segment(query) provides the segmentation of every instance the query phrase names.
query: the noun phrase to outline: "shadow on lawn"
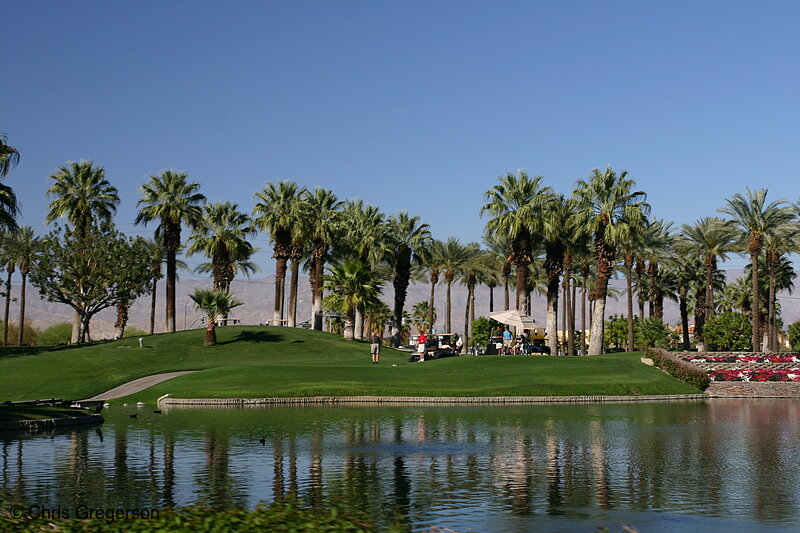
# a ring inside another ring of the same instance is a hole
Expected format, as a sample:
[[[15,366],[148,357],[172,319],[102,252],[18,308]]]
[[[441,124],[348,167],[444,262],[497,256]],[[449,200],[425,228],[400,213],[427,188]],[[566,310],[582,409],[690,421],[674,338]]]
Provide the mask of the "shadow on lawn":
[[[282,336],[263,331],[246,331],[241,332],[231,340],[218,342],[217,345],[223,345],[238,342],[251,342],[255,343],[268,342],[277,342],[283,340]]]
[[[7,358],[18,357],[28,355],[33,355],[46,352],[55,352],[75,349],[104,344],[112,342],[111,338],[106,340],[101,340],[88,342],[81,344],[65,345],[30,346],[18,346],[4,347],[0,348],[0,359]]]

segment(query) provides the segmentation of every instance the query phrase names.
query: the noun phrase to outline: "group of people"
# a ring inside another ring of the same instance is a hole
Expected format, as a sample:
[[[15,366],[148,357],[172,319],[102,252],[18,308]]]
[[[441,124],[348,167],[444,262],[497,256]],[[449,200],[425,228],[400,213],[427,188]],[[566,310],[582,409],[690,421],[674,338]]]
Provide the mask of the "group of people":
[[[419,330],[419,333],[417,337],[417,351],[419,355],[419,362],[425,361],[428,348],[428,339],[424,330]],[[451,347],[456,354],[460,356],[463,346],[463,341],[456,333],[454,336],[454,346]],[[440,343],[440,348],[442,347]]]
[[[502,338],[502,346],[499,352],[499,355],[515,355],[519,354],[528,342],[527,336],[524,332],[519,334],[515,339],[508,326],[503,329],[499,327],[495,338]]]

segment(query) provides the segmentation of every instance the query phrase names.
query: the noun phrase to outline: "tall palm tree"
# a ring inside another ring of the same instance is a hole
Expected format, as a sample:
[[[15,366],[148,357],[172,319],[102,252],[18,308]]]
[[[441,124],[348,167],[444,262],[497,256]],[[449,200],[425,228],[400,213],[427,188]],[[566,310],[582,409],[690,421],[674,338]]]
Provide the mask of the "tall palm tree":
[[[629,238],[633,227],[637,227],[649,212],[649,206],[646,202],[646,193],[639,191],[633,191],[634,181],[627,178],[627,172],[623,171],[618,175],[608,166],[605,170],[594,169],[588,180],[578,180],[573,196],[577,204],[576,217],[580,224],[584,225],[593,237],[597,280],[590,299],[594,306],[592,317],[588,355],[601,354],[603,347],[603,331],[606,300],[608,293],[608,282],[613,272],[617,246]]]
[[[789,283],[794,279],[795,274],[784,252],[797,250],[798,240],[795,231],[794,224],[785,224],[766,236],[764,241],[765,259],[768,281],[768,294],[767,298],[768,306],[766,336],[766,351],[778,351],[777,320],[777,293],[781,288],[778,282],[778,272],[783,268],[784,278],[789,278]],[[791,274],[786,273],[787,267],[783,265],[788,263],[788,270]]]
[[[256,250],[246,239],[256,233],[249,216],[239,211],[237,204],[229,202],[219,202],[212,204],[206,204],[203,209],[203,215],[195,231],[187,241],[187,256],[199,253],[206,255],[212,262],[198,266],[198,272],[208,272],[212,274],[214,289],[229,291],[232,280],[239,271],[249,276],[258,267],[248,260]]]
[[[12,168],[13,168],[19,163],[20,155],[16,148],[7,144],[7,136],[4,134],[0,134],[0,180],[6,177]]]
[[[14,256],[13,245],[15,237],[13,233],[9,232],[4,232],[2,238],[3,242],[2,251],[2,261],[5,267],[7,274],[5,293],[4,322],[3,329],[3,346],[8,346],[9,319],[10,315],[10,308],[12,284],[12,276],[16,270],[16,260]]]
[[[428,324],[432,329],[435,325],[436,320],[435,305],[435,288],[440,276],[443,263],[443,255],[444,242],[434,239],[430,243],[426,253],[423,255],[425,267],[428,273],[431,286],[430,295],[427,307],[429,313]]]
[[[641,258],[647,261],[649,281],[648,286],[649,315],[662,318],[656,310],[657,302],[659,267],[673,265],[675,236],[671,232],[673,223],[660,219],[654,219],[645,225],[642,236],[642,248],[640,252]]]
[[[134,223],[147,225],[147,223],[158,220],[159,224],[156,234],[160,236],[166,251],[166,323],[167,331],[176,332],[176,299],[177,253],[181,246],[181,231],[183,223],[192,228],[197,227],[202,216],[202,207],[207,199],[199,191],[199,183],[187,181],[188,173],[174,170],[164,170],[158,175],[149,175],[149,182],[139,188],[143,194],[137,204],[140,208]]]
[[[295,182],[282,180],[276,183],[267,183],[263,189],[255,194],[257,202],[253,209],[254,222],[259,231],[267,231],[273,244],[273,256],[276,260],[275,299],[274,303],[273,318],[276,324],[282,324],[284,289],[288,261],[291,257],[292,247],[297,230],[298,221],[301,217],[300,212],[302,208],[302,197],[305,193],[305,189],[299,187]]]
[[[23,342],[23,338],[26,308],[26,287],[27,277],[35,261],[40,249],[40,239],[36,237],[32,228],[27,226],[21,228],[12,235],[12,241],[10,244],[10,254],[19,269],[21,275],[19,329],[18,334],[18,346],[22,346]]]
[[[487,247],[487,251],[491,253],[496,258],[497,266],[496,272],[498,281],[503,283],[504,297],[503,311],[510,309],[509,285],[509,280],[512,265],[511,260],[512,252],[508,240],[499,234],[484,231],[484,243]]]
[[[389,251],[388,258],[393,271],[394,305],[394,322],[391,328],[391,343],[394,348],[400,345],[400,330],[407,291],[411,275],[412,261],[421,264],[421,255],[430,247],[431,237],[428,224],[421,223],[419,217],[409,215],[405,210],[399,213],[388,220],[388,231]]]
[[[533,235],[541,231],[541,218],[539,214],[554,193],[550,188],[541,186],[542,176],[529,177],[527,172],[519,171],[518,176],[511,173],[498,178],[499,183],[485,193],[485,204],[481,209],[481,215],[488,213],[492,218],[488,222],[486,228],[488,232],[505,235],[511,247],[511,262],[516,266],[516,309],[524,312],[527,306],[528,267],[532,260],[531,243]]]
[[[542,230],[541,235],[545,250],[545,256],[544,267],[547,278],[546,287],[546,334],[547,344],[554,354],[558,353],[557,321],[560,277],[563,269],[565,250],[573,234],[573,218],[574,204],[562,195],[553,195],[540,213]]]
[[[444,277],[446,285],[445,328],[447,333],[453,333],[452,328],[451,313],[452,309],[451,296],[451,287],[454,280],[459,273],[461,268],[470,256],[465,245],[462,245],[458,239],[451,237],[443,244],[441,251],[441,269],[444,273]]]
[[[745,196],[738,193],[726,200],[727,205],[718,211],[730,216],[742,233],[743,243],[750,256],[752,265],[758,265],[759,256],[763,248],[765,236],[793,220],[794,215],[788,204],[787,200],[782,199],[766,204],[767,189],[752,191],[747,187]],[[753,311],[752,320],[752,342],[753,350],[758,350],[761,326],[759,310],[760,306],[758,278],[758,268],[752,268],[752,298],[751,303]]]
[[[714,276],[717,270],[718,259],[726,260],[729,252],[735,251],[736,232],[731,222],[717,217],[704,217],[699,219],[692,225],[683,224],[682,233],[682,240],[687,248],[687,252],[703,258],[705,273],[705,296],[703,300],[704,306],[699,316],[695,317],[695,335],[700,350],[706,349],[703,334],[703,328],[705,321],[713,315],[715,307],[714,296]]]
[[[205,312],[207,316],[206,332],[204,342],[204,346],[215,346],[217,342],[215,329],[217,320],[222,316],[227,316],[233,308],[243,305],[243,302],[236,300],[230,292],[217,289],[206,289],[196,288],[189,296],[194,301],[197,308]]]
[[[151,287],[150,291],[151,301],[149,335],[153,335],[155,330],[155,323],[157,287],[157,283],[163,276],[162,265],[166,259],[166,251],[160,238],[156,238],[148,241],[147,247],[149,262],[149,268],[151,280]]]
[[[309,269],[312,291],[312,328],[321,331],[323,326],[322,302],[324,266],[329,257],[330,248],[335,240],[337,234],[341,203],[332,191],[317,187],[313,191],[307,191],[303,198],[306,204],[306,223],[311,244],[311,256]]]
[[[467,296],[465,310],[464,335],[463,340],[464,346],[469,346],[470,321],[474,319],[474,295],[476,285],[480,276],[487,268],[486,257],[482,252],[478,243],[469,243],[464,248],[465,258],[459,268],[459,272],[462,283],[467,287]]]
[[[353,260],[342,263],[333,263],[328,266],[329,272],[324,278],[324,288],[329,294],[324,298],[323,305],[328,308],[336,310],[343,313],[345,318],[344,339],[353,340],[355,336],[355,313],[357,308],[366,309],[369,305],[374,305],[380,294],[381,284],[375,272],[365,263]]]

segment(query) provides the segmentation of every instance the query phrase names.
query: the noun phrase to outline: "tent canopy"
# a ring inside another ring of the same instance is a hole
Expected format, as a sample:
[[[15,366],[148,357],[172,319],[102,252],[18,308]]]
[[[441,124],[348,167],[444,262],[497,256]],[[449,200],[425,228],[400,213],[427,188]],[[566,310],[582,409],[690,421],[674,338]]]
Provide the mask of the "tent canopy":
[[[489,317],[503,324],[518,328],[519,329],[533,329],[537,327],[535,321],[530,317],[521,313],[517,310],[506,310],[504,311],[498,311],[489,314]]]

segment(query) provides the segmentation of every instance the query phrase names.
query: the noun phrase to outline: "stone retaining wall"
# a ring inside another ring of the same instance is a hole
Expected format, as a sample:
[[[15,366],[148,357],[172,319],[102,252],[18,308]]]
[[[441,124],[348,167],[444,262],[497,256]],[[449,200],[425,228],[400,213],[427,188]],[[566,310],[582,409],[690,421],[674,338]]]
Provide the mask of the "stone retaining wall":
[[[800,382],[752,382],[730,381],[714,381],[705,392],[709,397],[728,398],[800,398]]]
[[[159,400],[160,406],[275,406],[330,405],[500,405],[551,404],[553,403],[584,404],[624,402],[640,402],[697,400],[705,398],[705,394],[687,394],[681,395],[603,396],[514,396],[492,397],[418,397],[332,396],[242,399],[233,398],[227,399],[195,399],[165,398]]]

